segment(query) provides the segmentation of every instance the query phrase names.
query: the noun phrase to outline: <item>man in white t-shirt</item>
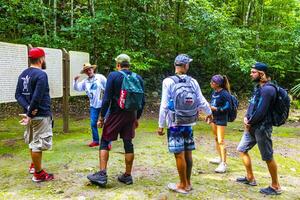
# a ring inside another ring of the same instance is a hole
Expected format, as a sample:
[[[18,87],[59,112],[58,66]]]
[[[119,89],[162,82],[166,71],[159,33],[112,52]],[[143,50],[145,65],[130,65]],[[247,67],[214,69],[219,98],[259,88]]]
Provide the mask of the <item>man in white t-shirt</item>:
[[[73,86],[74,90],[79,91],[85,91],[90,101],[90,115],[91,125],[93,140],[88,146],[90,147],[99,146],[99,136],[98,132],[97,123],[100,111],[101,110],[102,100],[106,84],[106,78],[101,74],[97,74],[95,73],[96,65],[92,65],[89,63],[84,63],[83,68],[80,73],[82,74],[86,74],[88,77],[83,80],[79,82],[79,76],[74,77]]]
[[[167,130],[168,146],[169,152],[174,154],[180,181],[178,184],[172,183],[167,184],[169,189],[179,193],[186,194],[192,189],[191,181],[190,181],[193,163],[192,156],[192,152],[195,148],[192,125],[195,125],[197,120],[199,111],[204,111],[207,116],[207,119],[211,120],[212,112],[208,103],[202,94],[200,87],[197,81],[186,74],[189,69],[189,65],[192,60],[187,54],[180,54],[175,59],[174,65],[175,67],[175,75],[164,79],[162,85],[162,93],[159,117],[159,127],[157,131],[159,135],[164,135],[164,128],[167,123]]]

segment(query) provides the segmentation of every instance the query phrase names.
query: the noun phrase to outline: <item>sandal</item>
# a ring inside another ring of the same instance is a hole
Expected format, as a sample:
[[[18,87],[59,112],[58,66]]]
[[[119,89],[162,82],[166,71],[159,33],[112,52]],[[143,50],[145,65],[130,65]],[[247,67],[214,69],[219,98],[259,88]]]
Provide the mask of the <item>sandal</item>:
[[[277,189],[277,190],[273,188],[270,186],[266,188],[262,188],[260,189],[260,193],[267,195],[279,195],[283,192],[282,191],[281,189]]]
[[[168,189],[169,189],[175,192],[182,194],[188,194],[188,191],[187,191],[183,189],[177,188],[177,185],[174,183],[170,183],[167,185]]]
[[[193,187],[192,186],[188,186],[186,189],[186,191],[191,192],[189,191],[193,190]]]
[[[257,184],[255,180],[250,181],[246,178],[248,177],[240,177],[242,178],[237,178],[236,181],[237,182],[245,184],[252,186],[257,186]]]

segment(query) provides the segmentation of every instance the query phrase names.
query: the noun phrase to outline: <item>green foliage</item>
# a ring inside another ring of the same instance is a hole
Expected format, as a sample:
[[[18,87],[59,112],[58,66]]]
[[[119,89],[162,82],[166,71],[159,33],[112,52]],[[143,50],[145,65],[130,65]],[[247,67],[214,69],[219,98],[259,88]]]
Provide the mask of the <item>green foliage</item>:
[[[292,94],[296,97],[300,97],[300,83],[298,83],[298,84],[294,86],[291,90]],[[297,81],[300,81],[300,79],[297,79]]]
[[[298,84],[294,86],[291,90],[292,94],[296,97],[300,97],[300,79],[296,79],[296,80],[298,83]],[[299,54],[295,57],[295,61],[298,65],[298,71],[297,69],[296,73],[298,72],[299,74],[300,70],[300,54]]]
[[[75,0],[72,6],[71,1],[61,0],[52,1],[40,0],[18,0],[8,1],[0,0],[0,41],[29,44],[71,50],[86,51],[90,53],[92,62],[96,63],[99,67],[100,72],[107,73],[114,69],[114,59],[119,53],[126,52],[132,57],[134,70],[142,74],[146,80],[146,88],[150,91],[159,91],[161,80],[173,72],[173,59],[179,53],[189,53],[194,59],[189,73],[200,82],[207,94],[210,90],[209,81],[211,76],[218,73],[228,75],[234,91],[243,92],[247,91],[252,87],[248,77],[250,66],[256,61],[261,61],[271,65],[271,77],[285,87],[291,88],[297,84],[296,80],[299,76],[299,65],[294,57],[299,54],[300,46],[300,5],[298,0],[235,0],[231,1],[187,0],[170,1],[158,0],[109,0],[97,1]],[[54,2],[57,2],[55,10]]]
[[[292,107],[296,109],[300,109],[300,100],[293,100],[291,103]]]

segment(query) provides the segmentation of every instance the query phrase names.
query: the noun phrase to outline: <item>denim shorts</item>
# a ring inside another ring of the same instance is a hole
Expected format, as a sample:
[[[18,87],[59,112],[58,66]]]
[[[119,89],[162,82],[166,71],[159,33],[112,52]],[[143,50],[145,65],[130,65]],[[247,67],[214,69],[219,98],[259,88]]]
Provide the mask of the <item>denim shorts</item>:
[[[213,121],[212,122],[217,125],[222,126],[227,126],[227,120],[225,119],[213,119]]]
[[[250,129],[250,132],[244,132],[244,133],[240,142],[237,148],[238,152],[247,152],[254,147],[257,142],[258,146],[263,161],[268,161],[273,159],[273,148],[271,136],[272,132],[272,126],[268,126],[262,125],[261,126],[253,128]]]
[[[195,145],[193,135],[193,131],[191,126],[178,126],[176,127],[170,127],[167,131],[168,142],[168,146],[169,152],[174,153],[179,153],[184,151],[188,151],[195,150]]]
[[[227,126],[228,119],[228,115],[227,112],[224,114],[220,114],[222,115],[218,114],[218,116],[214,111],[213,114],[213,118],[212,122],[217,125],[222,126]]]

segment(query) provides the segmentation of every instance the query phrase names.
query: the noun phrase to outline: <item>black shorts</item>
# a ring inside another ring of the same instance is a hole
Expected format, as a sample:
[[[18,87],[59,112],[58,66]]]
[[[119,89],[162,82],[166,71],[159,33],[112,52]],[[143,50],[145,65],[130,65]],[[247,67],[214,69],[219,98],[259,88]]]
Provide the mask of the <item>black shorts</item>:
[[[130,140],[134,138],[135,134],[135,130],[136,112],[132,111],[119,111],[121,112],[114,113],[109,115],[104,124],[102,136],[103,139],[107,141],[113,141],[118,139],[118,135],[120,134],[120,138],[127,140]]]

